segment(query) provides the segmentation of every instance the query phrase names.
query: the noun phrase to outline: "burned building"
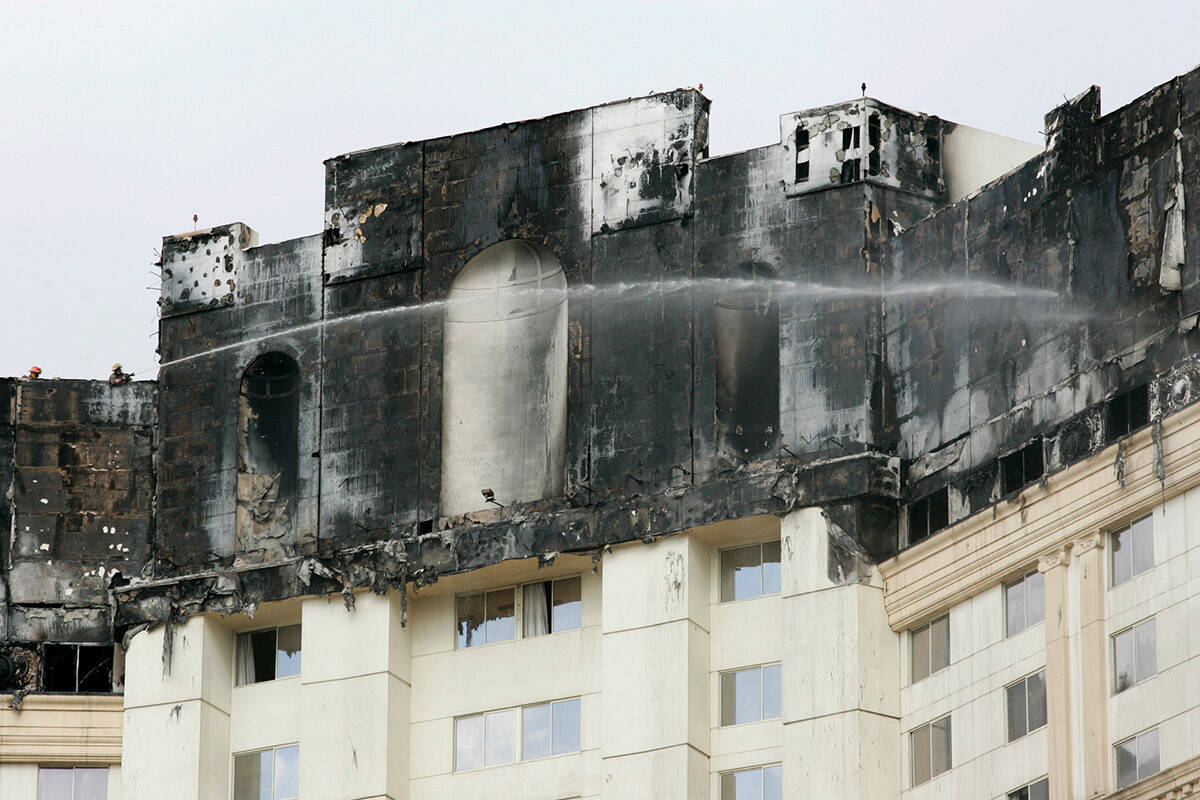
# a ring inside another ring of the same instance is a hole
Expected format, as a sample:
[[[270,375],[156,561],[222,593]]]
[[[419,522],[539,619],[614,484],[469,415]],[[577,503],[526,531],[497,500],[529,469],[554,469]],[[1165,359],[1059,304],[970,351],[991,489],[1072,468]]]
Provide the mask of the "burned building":
[[[0,787],[30,799],[52,782],[91,781],[109,764],[107,797],[140,798],[710,797],[1157,797],[1200,781],[1200,753],[1189,732],[1200,705],[1188,679],[1200,656],[1182,633],[1195,625],[1189,517],[1200,480],[1194,464],[1200,283],[1185,259],[1198,240],[1200,70],[1102,116],[1095,87],[1047,114],[1044,148],[866,99],[782,115],[778,142],[741,153],[709,156],[707,98],[684,89],[465,134],[350,153],[326,161],[325,229],[306,238],[265,245],[241,222],[164,239],[157,383],[10,381],[5,473],[13,476],[3,576],[14,707],[43,697],[124,709],[121,751],[0,749]],[[106,644],[109,693],[94,696],[92,646]],[[74,686],[59,678],[74,646]]]

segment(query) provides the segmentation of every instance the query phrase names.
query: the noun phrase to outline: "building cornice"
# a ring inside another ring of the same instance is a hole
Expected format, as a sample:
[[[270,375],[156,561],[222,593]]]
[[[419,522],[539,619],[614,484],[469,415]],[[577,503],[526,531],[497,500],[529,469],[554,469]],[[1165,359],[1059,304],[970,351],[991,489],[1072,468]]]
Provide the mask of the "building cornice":
[[[1024,490],[1016,499],[997,503],[878,565],[885,584],[885,605],[891,627],[899,632],[1035,565],[1044,570],[1065,562],[1072,550],[1076,555],[1103,544],[1103,532],[1146,512],[1170,498],[1200,485],[1200,404],[1192,404],[1161,422],[1161,481],[1156,466],[1155,425],[1148,426],[1086,460],[1069,467]],[[1113,466],[1119,451],[1124,460],[1123,485]]]
[[[1107,800],[1179,800],[1186,798],[1200,796],[1200,757],[1195,757],[1140,781],[1123,789],[1108,795]]]
[[[53,695],[31,694],[24,697],[21,710],[12,710],[5,694],[0,697],[0,763],[26,763],[71,766],[103,766],[121,763],[123,708],[123,695]]]

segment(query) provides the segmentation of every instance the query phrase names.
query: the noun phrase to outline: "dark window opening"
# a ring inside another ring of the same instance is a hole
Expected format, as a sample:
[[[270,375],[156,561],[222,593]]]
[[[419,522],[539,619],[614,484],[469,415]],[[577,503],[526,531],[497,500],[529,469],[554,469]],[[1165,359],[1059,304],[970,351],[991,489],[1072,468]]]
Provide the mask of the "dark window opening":
[[[1024,447],[1000,459],[1000,469],[1002,477],[1002,494],[1008,495],[1039,479],[1044,473],[1043,446],[1040,437]]]
[[[239,400],[237,524],[243,550],[261,546],[256,525],[282,525],[289,528],[294,509],[297,484],[298,461],[299,370],[295,360],[278,352],[265,354],[252,361],[243,375]]]
[[[880,174],[881,144],[881,127],[880,116],[877,114],[870,114],[868,121],[868,144],[870,148],[870,152],[868,155],[868,174],[873,176]]]
[[[942,488],[911,504],[909,509],[908,544],[915,544],[949,525],[948,487]]]
[[[802,126],[796,129],[796,173],[795,182],[799,183],[807,181],[810,175],[810,156],[809,147],[810,143],[808,130]]]
[[[1111,443],[1149,423],[1149,398],[1148,385],[1144,384],[1110,398],[1106,406],[1106,442]]]
[[[853,159],[847,159],[843,164],[840,177],[840,183],[846,183],[860,180],[860,159],[855,158]]]
[[[930,162],[936,165],[940,158],[940,140],[938,135],[935,133],[926,135],[926,149]]]
[[[43,646],[43,678],[42,687],[44,691],[60,693],[109,693],[113,691],[113,650],[112,645],[47,644]]]
[[[749,264],[736,274],[746,285],[719,298],[715,308],[714,332],[716,356],[716,423],[720,453],[724,456],[739,461],[747,461],[773,452],[778,438],[779,422],[779,307],[772,291],[773,271],[765,265]]]
[[[848,150],[852,147],[853,134],[852,132],[854,129],[848,127],[843,129],[842,130],[842,150]]]

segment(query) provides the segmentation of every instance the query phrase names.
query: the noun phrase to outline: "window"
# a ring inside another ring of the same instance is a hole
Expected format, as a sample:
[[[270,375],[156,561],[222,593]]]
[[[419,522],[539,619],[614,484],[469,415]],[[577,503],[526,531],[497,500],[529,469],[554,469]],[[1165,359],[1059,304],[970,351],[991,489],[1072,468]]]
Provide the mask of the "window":
[[[234,755],[234,800],[293,800],[298,797],[299,745],[292,745],[265,750]]]
[[[782,800],[781,764],[772,765],[721,773],[720,778],[720,800]]]
[[[1044,620],[1044,575],[1035,570],[1004,586],[1006,613],[1006,635],[1010,637]]]
[[[911,683],[915,683],[948,666],[950,662],[949,629],[949,615],[947,614],[910,631],[911,655]]]
[[[881,125],[880,114],[872,113],[868,119],[868,142],[870,149],[868,156],[868,174],[873,176],[880,174],[881,154]]]
[[[1049,800],[1048,778],[1043,778],[1039,780],[1013,791],[1008,793],[1007,800]]]
[[[1155,619],[1151,618],[1112,636],[1113,646],[1113,656],[1114,694],[1119,693],[1155,675],[1157,671]]]
[[[1148,385],[1142,385],[1111,398],[1106,405],[1106,442],[1111,443],[1147,424],[1149,420],[1149,400]]]
[[[713,340],[716,358],[715,411],[717,451],[723,463],[746,463],[778,452],[780,423],[779,406],[780,329],[779,324],[779,302],[775,295],[778,274],[770,265],[751,260],[742,264],[730,275],[732,288],[719,292],[714,308]]]
[[[780,592],[780,542],[776,540],[720,551],[720,592],[721,602],[747,599]]]
[[[1111,533],[1111,548],[1112,585],[1116,586],[1154,566],[1154,549],[1152,516],[1147,516]]]
[[[1040,478],[1044,474],[1043,445],[1041,437],[1038,438],[1024,447],[1000,459],[1000,470],[1002,481],[1002,494],[1007,495],[1015,492]]]
[[[781,717],[781,665],[774,664],[722,673],[720,677],[721,727]]]
[[[239,549],[250,550],[266,547],[266,539],[277,540],[282,530],[290,531],[295,512],[298,466],[299,366],[290,356],[277,352],[262,354],[248,365],[243,375],[239,396],[236,523]]]
[[[1156,728],[1125,740],[1115,745],[1117,777],[1117,789],[1121,789],[1149,776],[1159,771],[1159,741],[1158,732]]]
[[[523,588],[523,636],[529,637],[581,628],[581,577],[576,577],[526,584]]]
[[[810,173],[810,133],[803,125],[796,129],[796,171],[795,182],[800,183],[808,181]]]
[[[38,800],[107,800],[108,768],[77,767],[73,768],[43,767],[38,770]]]
[[[1007,687],[1006,691],[1007,699],[1008,741],[1014,741],[1046,725],[1047,719],[1046,702],[1045,671],[1044,669]]]
[[[516,742],[521,744],[520,760],[530,760],[580,751],[580,698],[563,700],[460,717],[455,720],[455,771],[464,771],[514,762]]]
[[[513,639],[515,634],[515,589],[508,588],[460,596],[456,599],[457,611],[457,648],[464,648]]]
[[[237,664],[236,685],[240,686],[299,675],[301,668],[301,625],[294,625],[237,634]]]
[[[912,503],[909,508],[908,525],[908,544],[915,544],[949,525],[948,490],[945,486],[923,498]]]
[[[56,644],[43,645],[43,691],[65,693],[113,692],[113,645]]]
[[[952,767],[951,744],[951,719],[949,715],[916,729],[910,733],[912,768],[912,786],[920,785],[947,771]]]

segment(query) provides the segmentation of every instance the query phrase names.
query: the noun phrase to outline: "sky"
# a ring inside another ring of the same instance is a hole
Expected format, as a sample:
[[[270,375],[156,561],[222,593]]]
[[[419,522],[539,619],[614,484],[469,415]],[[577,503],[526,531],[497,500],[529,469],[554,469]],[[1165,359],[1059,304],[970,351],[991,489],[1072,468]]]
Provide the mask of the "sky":
[[[19,375],[38,364],[46,377],[104,378],[117,360],[141,380],[156,375],[157,251],[164,235],[192,230],[242,220],[266,243],[317,233],[322,229],[324,159],[352,150],[455,133],[700,83],[711,100],[710,154],[717,155],[778,142],[780,114],[857,97],[865,80],[870,95],[888,103],[1038,143],[1045,112],[1093,84],[1101,86],[1103,111],[1111,111],[1200,63],[1200,15],[1193,0],[1122,4],[1107,0],[982,3],[957,0],[843,3],[651,2],[344,2],[40,2],[0,7],[0,375]]]

